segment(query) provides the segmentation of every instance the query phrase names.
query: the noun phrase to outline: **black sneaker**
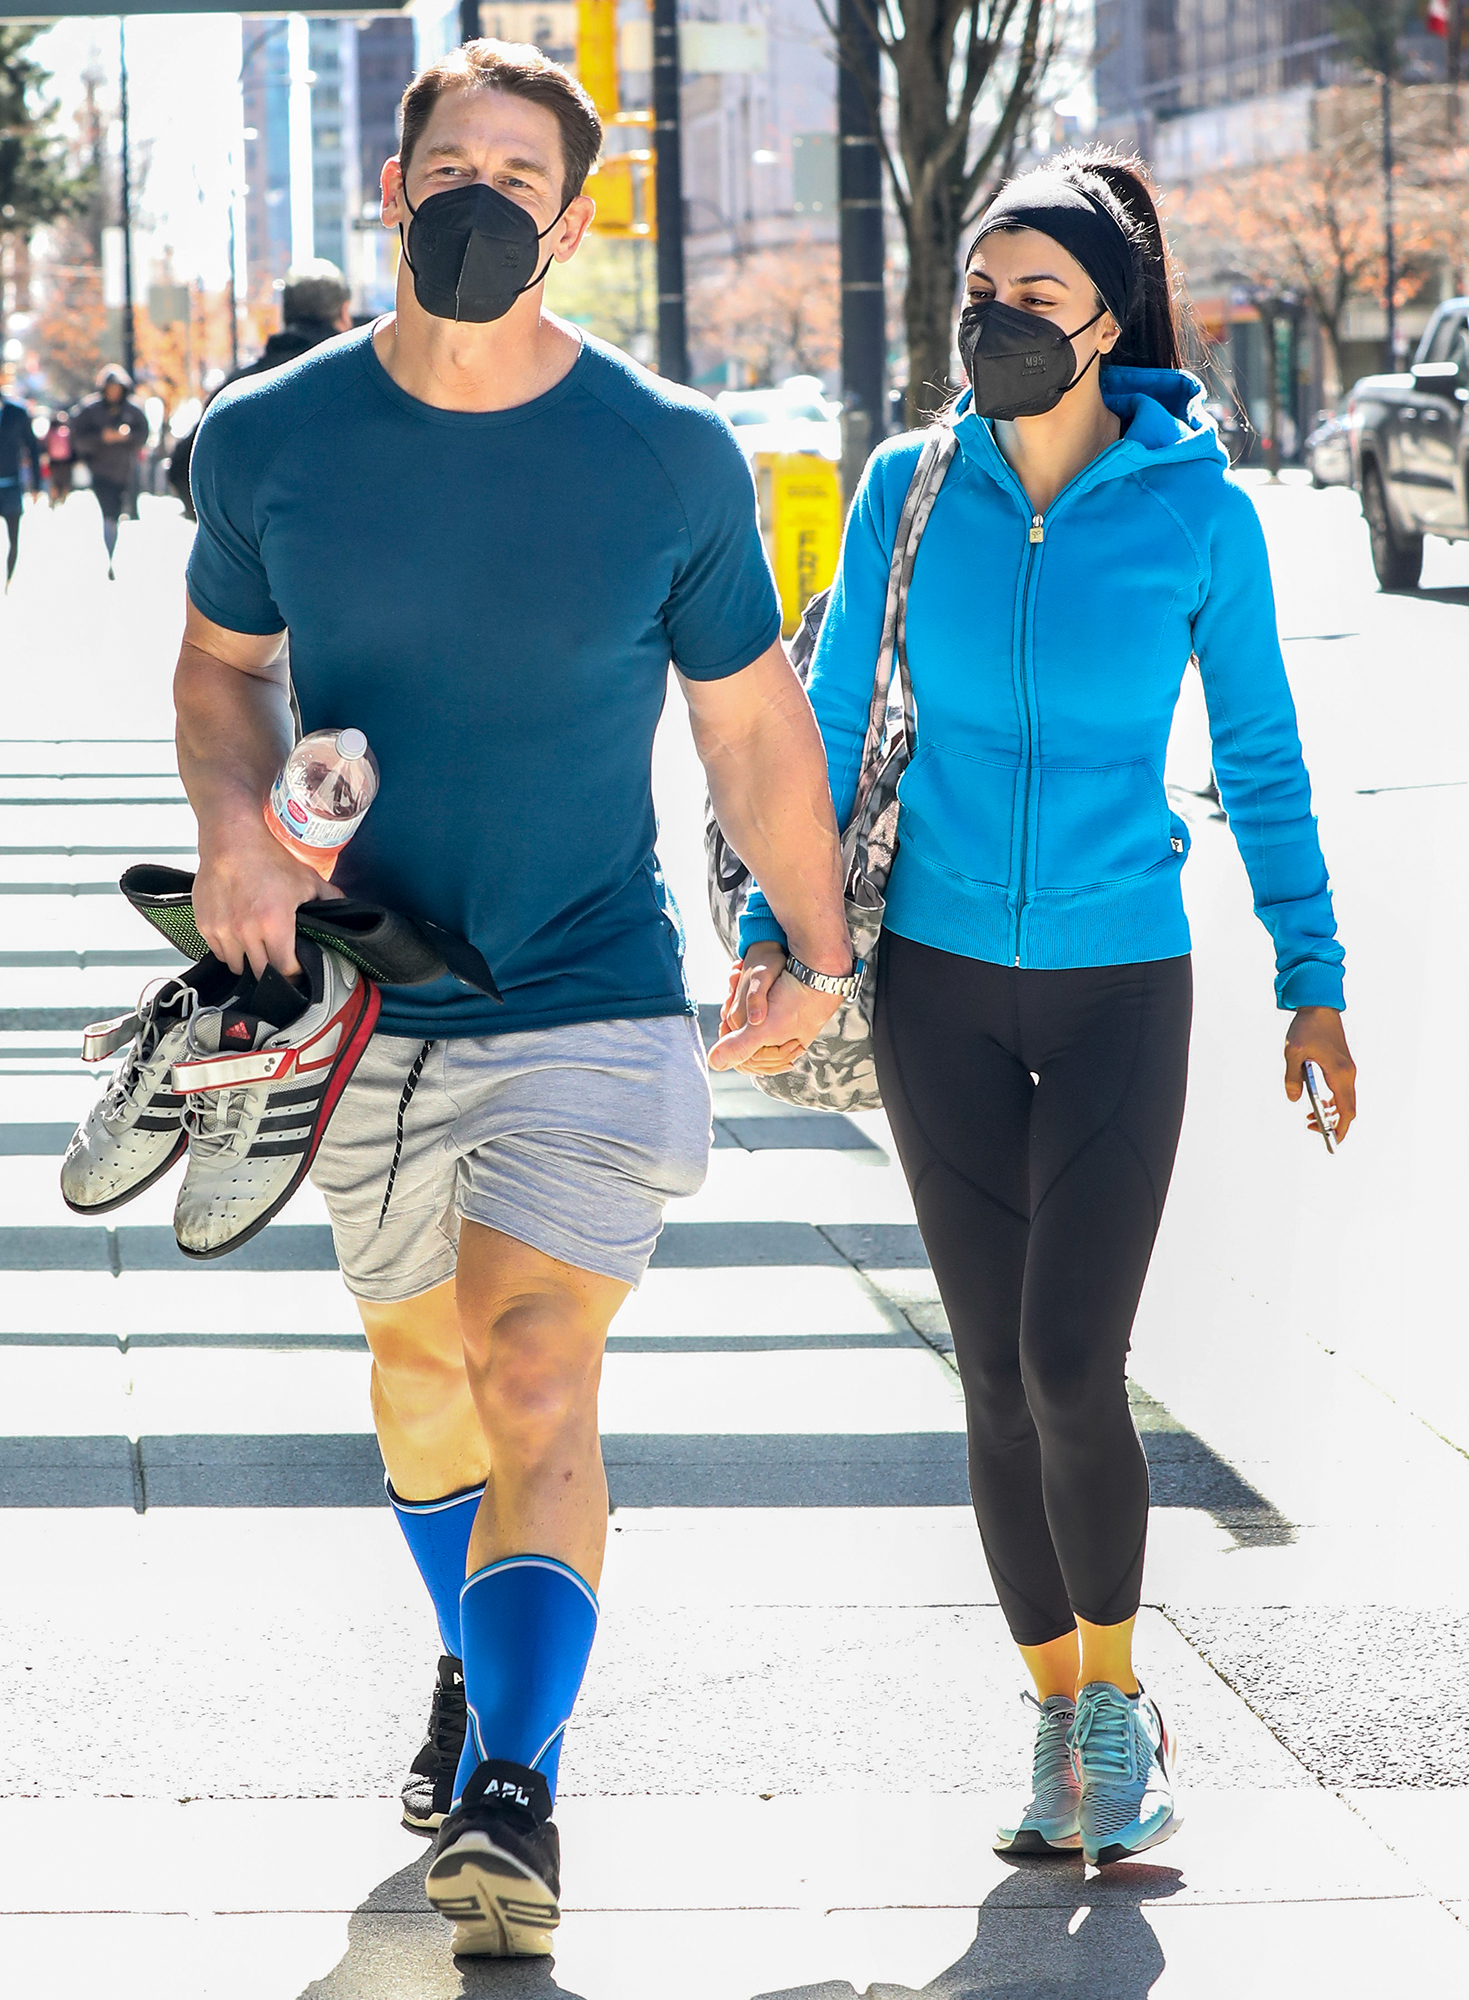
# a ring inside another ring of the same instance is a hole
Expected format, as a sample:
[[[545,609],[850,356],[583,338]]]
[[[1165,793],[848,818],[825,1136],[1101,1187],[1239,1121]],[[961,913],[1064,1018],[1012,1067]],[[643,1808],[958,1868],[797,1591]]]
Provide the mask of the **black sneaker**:
[[[434,1832],[441,1827],[452,1802],[453,1784],[464,1742],[467,1713],[461,1660],[446,1654],[439,1659],[426,1740],[411,1765],[409,1778],[402,1789],[403,1825],[411,1831]]]
[[[493,1957],[546,1956],[552,1952],[551,1933],[559,1923],[559,1835],[551,1817],[551,1796],[544,1776],[528,1767],[500,1760],[485,1760],[473,1772],[459,1806],[445,1820],[439,1834],[437,1854],[426,1875],[426,1894],[440,1913],[455,1924],[452,1948],[456,1955]]]

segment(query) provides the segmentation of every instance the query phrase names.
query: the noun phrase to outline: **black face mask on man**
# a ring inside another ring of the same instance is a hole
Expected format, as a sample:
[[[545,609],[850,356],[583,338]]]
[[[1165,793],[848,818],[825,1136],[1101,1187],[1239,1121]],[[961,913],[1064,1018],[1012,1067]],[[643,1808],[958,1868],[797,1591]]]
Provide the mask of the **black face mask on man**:
[[[1072,340],[1104,315],[1105,305],[1071,335],[1044,316],[1013,308],[990,296],[968,304],[960,317],[957,346],[971,385],[974,411],[980,416],[1001,421],[1046,414],[1082,379],[1101,351],[1095,351],[1079,372]]]
[[[451,321],[487,323],[504,317],[522,294],[542,281],[552,258],[536,271],[539,242],[557,225],[571,203],[566,203],[547,229],[537,231],[532,214],[491,186],[477,181],[435,194],[415,209],[402,188],[411,218],[405,238],[401,223],[400,236],[419,305],[430,315]]]

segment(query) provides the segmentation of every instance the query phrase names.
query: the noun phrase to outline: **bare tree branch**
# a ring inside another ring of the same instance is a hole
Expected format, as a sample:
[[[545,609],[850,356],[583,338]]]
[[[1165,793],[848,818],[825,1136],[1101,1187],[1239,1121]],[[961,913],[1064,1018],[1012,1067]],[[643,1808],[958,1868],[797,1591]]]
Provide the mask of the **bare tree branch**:
[[[883,127],[880,91],[874,93],[865,66],[858,62],[856,48],[850,36],[843,35],[825,0],[815,0],[818,11],[833,40],[839,62],[849,69],[860,89],[868,112],[870,125],[889,175],[900,217],[907,229],[911,214],[911,203],[905,177],[900,175]],[[854,0],[865,23],[878,41],[880,51],[891,54],[890,46],[884,37],[866,0]]]

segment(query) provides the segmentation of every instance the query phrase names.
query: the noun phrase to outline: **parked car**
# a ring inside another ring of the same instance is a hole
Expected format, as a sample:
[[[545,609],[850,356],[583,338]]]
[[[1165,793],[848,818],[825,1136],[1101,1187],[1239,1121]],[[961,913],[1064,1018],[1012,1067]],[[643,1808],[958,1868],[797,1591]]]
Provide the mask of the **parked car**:
[[[1344,416],[1324,409],[1304,441],[1303,452],[1304,463],[1310,472],[1313,486],[1319,488],[1335,484],[1352,485],[1353,479],[1349,429]]]
[[[1441,303],[1425,330],[1407,373],[1364,377],[1353,386],[1347,409],[1354,479],[1368,524],[1374,570],[1384,590],[1412,590],[1420,580],[1425,532],[1456,540],[1469,539],[1469,296]]]
[[[769,452],[813,452],[839,463],[842,453],[840,403],[826,399],[819,378],[793,377],[773,388],[748,391],[724,391],[715,396],[715,405],[735,429],[738,440],[747,457]]]

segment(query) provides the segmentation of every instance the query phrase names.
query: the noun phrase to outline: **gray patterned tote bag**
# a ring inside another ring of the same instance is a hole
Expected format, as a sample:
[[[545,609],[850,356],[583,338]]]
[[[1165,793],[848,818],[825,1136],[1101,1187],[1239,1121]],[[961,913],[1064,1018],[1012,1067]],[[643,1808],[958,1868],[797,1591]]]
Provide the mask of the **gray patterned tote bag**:
[[[799,1107],[844,1112],[881,1108],[873,1046],[877,956],[888,880],[897,843],[898,784],[916,746],[915,713],[907,663],[905,625],[906,603],[919,542],[957,445],[952,428],[943,423],[931,429],[915,466],[896,531],[862,761],[852,813],[842,839],[846,913],[855,955],[867,963],[859,994],[843,1002],[822,1033],[787,1072],[750,1079],[767,1095]],[[724,837],[710,806],[706,810],[705,842],[710,909],[717,934],[732,956],[739,956],[738,927],[751,886],[751,875]],[[829,590],[811,598],[791,646],[791,657],[802,683],[806,680],[829,595]]]

